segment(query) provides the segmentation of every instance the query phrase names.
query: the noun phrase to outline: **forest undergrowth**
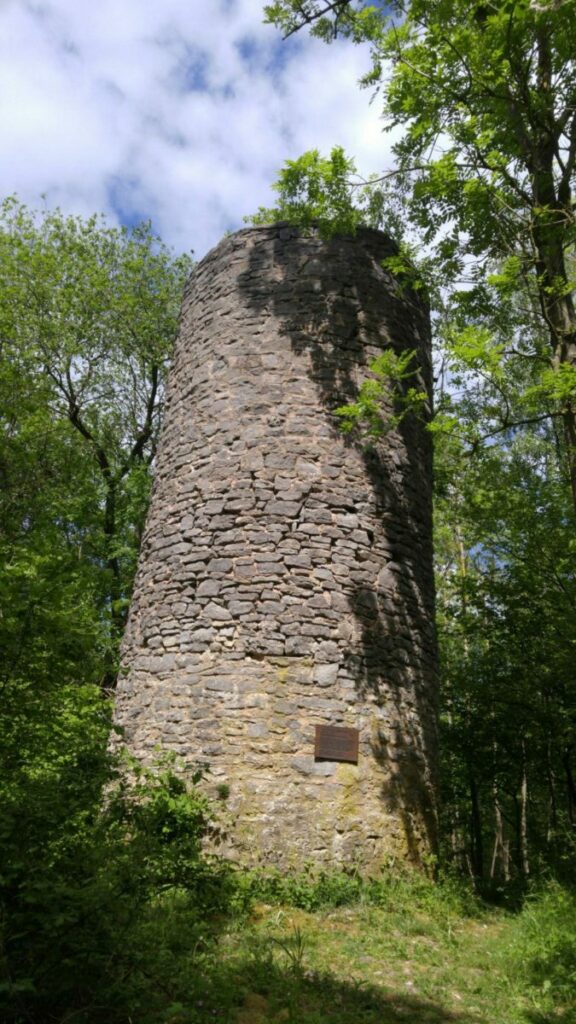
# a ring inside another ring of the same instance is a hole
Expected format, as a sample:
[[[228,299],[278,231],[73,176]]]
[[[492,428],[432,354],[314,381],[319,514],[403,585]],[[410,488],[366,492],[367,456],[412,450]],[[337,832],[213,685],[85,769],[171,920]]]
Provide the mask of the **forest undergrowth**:
[[[436,1024],[452,1021],[467,1024],[484,1021],[512,1024],[576,1020],[576,955],[575,900],[556,884],[529,895],[516,911],[494,908],[448,882],[433,884],[394,869],[359,890],[353,903],[329,906],[331,886],[337,902],[345,888],[345,875],[321,880],[322,902],[316,907],[310,894],[320,891],[313,885],[298,902],[308,904],[308,908],[256,902],[249,916],[219,939],[219,953],[241,984],[242,1009],[222,1018],[244,1024],[260,1021],[348,1024],[358,1021],[391,1024],[406,1021]]]
[[[500,904],[481,899],[461,880],[447,875],[436,881],[391,862],[376,879],[364,880],[353,872],[248,872],[203,851],[204,838],[218,842],[217,817],[195,782],[187,785],[170,760],[148,770],[131,763],[132,782],[102,745],[109,721],[87,701],[84,715],[61,694],[51,721],[12,718],[12,753],[3,772],[0,832],[4,855],[0,876],[0,1018],[8,1024],[237,1024],[378,1024],[402,1022],[532,1024],[576,1022],[576,899],[572,889],[550,880],[522,893],[500,892]],[[46,759],[46,730],[53,740]]]

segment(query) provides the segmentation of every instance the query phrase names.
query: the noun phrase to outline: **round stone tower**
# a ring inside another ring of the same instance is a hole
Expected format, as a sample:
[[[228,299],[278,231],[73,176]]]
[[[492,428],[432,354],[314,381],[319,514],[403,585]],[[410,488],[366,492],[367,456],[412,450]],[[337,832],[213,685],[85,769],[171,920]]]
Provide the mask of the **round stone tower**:
[[[431,530],[431,444],[422,419],[410,414],[373,445],[341,433],[334,409],[353,400],[372,360],[386,348],[416,351],[417,375],[409,381],[431,392],[428,314],[422,299],[383,268],[382,261],[397,250],[385,235],[365,228],[353,238],[324,239],[281,225],[247,228],[224,239],[193,271],[185,297],[152,498],[125,641],[115,716],[133,753],[150,761],[161,746],[176,752],[184,766],[210,765],[205,786],[226,803],[232,854],[240,860],[296,867],[309,862],[373,871],[391,854],[418,861],[435,846],[435,721],[436,665]]]

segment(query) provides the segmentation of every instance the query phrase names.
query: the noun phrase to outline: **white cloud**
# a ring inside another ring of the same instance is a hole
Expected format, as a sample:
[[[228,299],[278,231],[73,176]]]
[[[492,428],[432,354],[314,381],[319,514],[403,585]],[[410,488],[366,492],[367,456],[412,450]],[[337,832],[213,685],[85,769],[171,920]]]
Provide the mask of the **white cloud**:
[[[4,157],[0,169],[0,194],[16,193],[31,206],[38,206],[43,193],[48,204],[84,214],[102,210],[113,218],[149,218],[167,242],[201,256],[227,230],[241,226],[242,216],[271,201],[269,186],[284,160],[314,146],[326,152],[335,144],[343,144],[365,174],[386,164],[387,137],[382,135],[377,106],[355,84],[367,61],[366,51],[345,43],[330,48],[303,35],[283,44],[274,28],[262,24],[262,0],[101,0],[93,5],[71,0],[0,0],[0,135]]]

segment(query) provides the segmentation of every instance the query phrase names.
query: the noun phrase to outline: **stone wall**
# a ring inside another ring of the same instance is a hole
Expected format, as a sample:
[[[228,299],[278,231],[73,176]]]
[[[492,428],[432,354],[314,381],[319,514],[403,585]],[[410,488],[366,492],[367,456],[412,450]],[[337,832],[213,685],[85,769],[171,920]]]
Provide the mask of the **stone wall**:
[[[323,240],[277,225],[242,230],[224,239],[194,270],[186,292],[151,505],[124,647],[116,716],[134,753],[150,760],[158,744],[177,752],[184,765],[210,764],[207,788],[226,797],[234,856],[287,866],[310,861],[375,869],[386,855],[403,855],[416,861],[435,844],[434,776],[436,663],[431,540],[431,445],[423,423],[412,416],[370,448],[341,435],[333,408],[354,397],[372,359],[386,347],[417,349],[421,382],[430,391],[428,314],[417,294],[404,290],[380,263],[395,247],[382,233],[362,229],[355,239]],[[314,733],[318,723],[359,729],[358,764],[314,759]]]

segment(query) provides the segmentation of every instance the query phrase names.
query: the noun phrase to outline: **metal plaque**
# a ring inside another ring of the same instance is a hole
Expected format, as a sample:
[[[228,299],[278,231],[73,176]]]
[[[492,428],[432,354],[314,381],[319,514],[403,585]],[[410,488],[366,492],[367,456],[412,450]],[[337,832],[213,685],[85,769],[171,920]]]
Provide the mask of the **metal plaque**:
[[[347,762],[357,764],[358,760],[359,740],[359,731],[354,728],[316,725],[315,730],[315,759]]]

